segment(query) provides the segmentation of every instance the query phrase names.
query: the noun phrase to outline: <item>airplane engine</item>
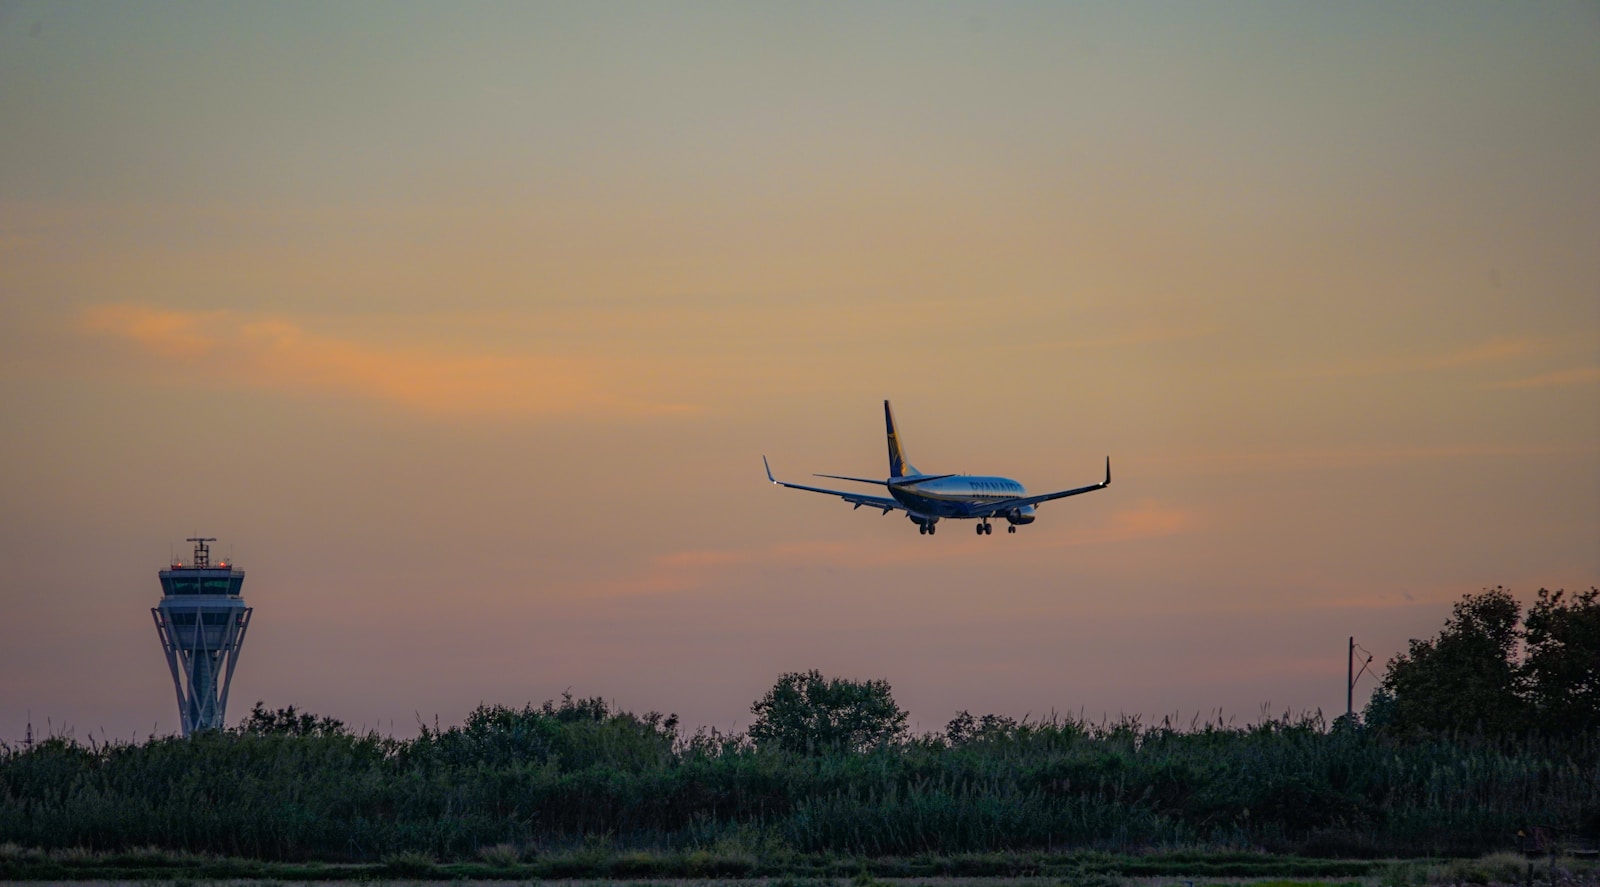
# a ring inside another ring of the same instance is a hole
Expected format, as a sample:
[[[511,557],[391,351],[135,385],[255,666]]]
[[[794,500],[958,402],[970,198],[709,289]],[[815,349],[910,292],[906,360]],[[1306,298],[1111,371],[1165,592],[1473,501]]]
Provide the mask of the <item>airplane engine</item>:
[[[1013,525],[1023,525],[1030,524],[1036,520],[1036,511],[1034,506],[1030,505],[1026,505],[1019,508],[1007,512],[1005,516],[1007,521]]]

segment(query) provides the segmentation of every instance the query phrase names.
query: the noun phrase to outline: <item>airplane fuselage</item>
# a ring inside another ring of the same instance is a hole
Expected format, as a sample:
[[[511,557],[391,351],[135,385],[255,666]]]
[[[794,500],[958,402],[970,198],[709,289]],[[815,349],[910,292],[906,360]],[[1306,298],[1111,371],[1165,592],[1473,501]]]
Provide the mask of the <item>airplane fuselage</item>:
[[[889,484],[889,490],[894,499],[902,504],[910,516],[929,518],[970,518],[989,511],[992,504],[1025,496],[1027,492],[1021,483],[1005,477],[955,475],[919,481],[914,478],[905,478]],[[1027,523],[1032,521],[1033,508],[1019,509],[1014,523]]]

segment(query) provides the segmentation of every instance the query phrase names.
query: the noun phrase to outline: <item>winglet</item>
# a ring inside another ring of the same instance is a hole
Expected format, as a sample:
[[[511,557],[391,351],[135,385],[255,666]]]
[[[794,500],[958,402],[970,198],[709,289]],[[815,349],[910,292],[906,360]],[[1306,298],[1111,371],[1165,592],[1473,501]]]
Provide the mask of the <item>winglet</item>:
[[[1102,486],[1109,486],[1111,483],[1111,472],[1109,456],[1106,457],[1106,475]]]
[[[765,455],[763,455],[763,462],[769,482],[776,484],[778,483],[775,479],[770,469],[770,465]]]

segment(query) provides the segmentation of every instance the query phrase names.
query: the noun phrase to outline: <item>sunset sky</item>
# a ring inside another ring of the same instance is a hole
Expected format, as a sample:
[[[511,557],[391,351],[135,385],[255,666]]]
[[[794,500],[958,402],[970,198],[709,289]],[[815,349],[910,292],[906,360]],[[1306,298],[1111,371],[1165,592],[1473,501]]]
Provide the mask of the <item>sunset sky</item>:
[[[198,533],[244,570],[254,617],[231,694],[230,723],[259,699],[402,735],[461,719],[480,703],[536,703],[570,691],[724,730],[748,727],[751,704],[787,670],[889,681],[916,730],[940,730],[955,713],[1257,719],[1267,710],[1343,712],[1346,636],[1385,659],[1438,629],[1459,596],[1502,584],[1526,602],[1537,589],[1600,585],[1600,7],[1593,3],[351,3],[0,2],[0,741],[34,730],[128,739],[177,731],[179,713],[148,609],[160,600],[156,573]],[[880,401],[892,399],[909,457],[924,471],[1008,475],[1039,491],[1097,482],[1108,454],[1116,476],[1109,490],[1041,506],[1035,525],[980,538],[963,522],[924,538],[909,521],[766,483],[763,454],[781,479],[887,473]]]

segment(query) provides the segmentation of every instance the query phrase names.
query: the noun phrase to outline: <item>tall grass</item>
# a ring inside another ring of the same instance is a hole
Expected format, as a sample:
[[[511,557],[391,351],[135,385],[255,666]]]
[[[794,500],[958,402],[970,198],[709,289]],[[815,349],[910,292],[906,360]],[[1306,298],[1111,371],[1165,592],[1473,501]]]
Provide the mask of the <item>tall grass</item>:
[[[997,852],[1127,851],[1200,845],[1327,855],[1474,855],[1509,847],[1516,829],[1535,824],[1571,834],[1600,831],[1600,744],[1596,738],[1508,741],[1465,736],[1402,740],[1357,730],[1326,730],[1318,720],[1271,719],[1249,727],[1142,727],[1136,722],[1094,725],[1071,719],[1003,725],[951,741],[931,736],[868,752],[804,756],[754,748],[743,736],[681,735],[671,720],[608,711],[599,701],[565,701],[559,706],[479,709],[461,726],[400,740],[368,734],[281,735],[233,732],[88,746],[57,737],[26,749],[0,746],[0,846],[205,853],[273,860],[516,859],[555,849],[714,851],[730,858],[819,853],[906,857]]]

